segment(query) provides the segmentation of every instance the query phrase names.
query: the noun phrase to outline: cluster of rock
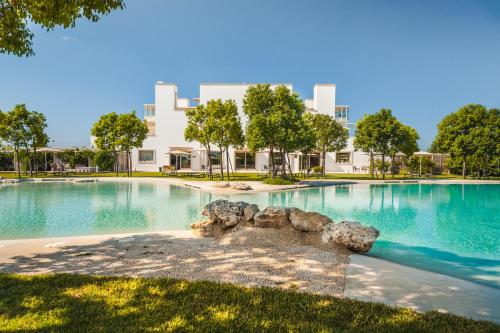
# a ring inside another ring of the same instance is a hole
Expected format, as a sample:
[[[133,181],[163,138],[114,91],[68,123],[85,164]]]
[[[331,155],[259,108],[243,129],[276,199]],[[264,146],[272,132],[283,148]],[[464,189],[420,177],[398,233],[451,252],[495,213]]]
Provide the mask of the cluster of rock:
[[[18,179],[10,179],[2,177],[0,177],[0,184],[17,184],[21,181]]]
[[[245,183],[241,182],[235,182],[229,183],[231,182],[225,182],[221,181],[214,184],[213,187],[222,188],[231,188],[235,190],[246,191],[252,190],[252,187],[249,185]]]
[[[267,228],[280,229],[286,227],[291,227],[298,232],[314,233],[319,235],[318,240],[323,243],[317,245],[324,245],[331,242],[346,248],[354,252],[363,253],[368,252],[379,235],[379,231],[372,227],[366,227],[357,222],[347,221],[336,223],[327,216],[314,212],[306,212],[300,209],[275,206],[266,207],[262,212],[257,205],[241,201],[233,202],[226,200],[216,200],[206,205],[202,213],[208,219],[191,224],[192,232],[205,237],[216,237],[221,236],[231,230],[236,230],[240,227],[245,228]]]

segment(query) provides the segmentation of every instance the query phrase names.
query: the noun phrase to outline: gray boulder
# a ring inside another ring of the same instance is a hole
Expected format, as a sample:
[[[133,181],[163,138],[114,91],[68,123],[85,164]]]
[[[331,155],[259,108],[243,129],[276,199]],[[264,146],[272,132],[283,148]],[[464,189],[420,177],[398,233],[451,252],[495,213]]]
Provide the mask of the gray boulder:
[[[325,226],[322,236],[322,242],[327,243],[331,240],[333,243],[338,244],[356,253],[364,253],[368,252],[379,235],[379,231],[373,227],[368,227],[364,226],[358,222],[350,221],[343,221],[338,224],[331,223]]]
[[[271,207],[266,207],[263,211],[257,212],[254,217],[254,221],[255,227],[268,228],[281,228],[289,223],[289,209],[284,207],[274,206],[269,206]]]
[[[256,213],[260,211],[258,205],[254,204],[250,204],[244,208],[244,221],[248,222],[253,220]]]
[[[209,217],[209,219],[215,222],[221,223],[222,227],[226,229],[233,227],[244,220],[244,210],[248,205],[248,203],[240,201],[236,202],[231,202],[227,200],[217,200],[212,202],[211,202],[205,206],[202,215]]]
[[[249,185],[245,183],[240,182],[236,182],[231,184],[231,188],[236,190],[247,191],[252,190],[252,187]]]
[[[297,229],[302,231],[306,231],[321,232],[328,223],[333,223],[333,220],[326,216],[316,212],[306,212],[301,210],[297,208],[291,208],[289,218],[293,226]]]

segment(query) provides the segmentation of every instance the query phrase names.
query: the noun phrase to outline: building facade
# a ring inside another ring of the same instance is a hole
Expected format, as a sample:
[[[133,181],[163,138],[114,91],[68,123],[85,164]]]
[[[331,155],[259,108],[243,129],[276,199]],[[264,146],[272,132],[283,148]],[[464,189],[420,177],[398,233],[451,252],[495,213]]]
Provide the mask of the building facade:
[[[267,171],[269,167],[269,151],[261,151],[254,153],[245,148],[236,150],[230,147],[229,156],[229,161],[214,147],[210,157],[200,144],[196,142],[187,142],[184,138],[184,130],[187,124],[186,110],[193,108],[199,103],[204,104],[213,99],[234,100],[238,108],[243,127],[245,127],[246,117],[243,112],[243,101],[247,88],[254,84],[246,84],[204,83],[200,85],[199,98],[194,98],[192,104],[189,99],[179,97],[177,86],[171,83],[157,82],[155,86],[155,99],[154,104],[144,104],[144,118],[149,130],[149,134],[142,147],[132,151],[132,169],[138,171],[159,171],[165,166],[174,166],[178,169],[186,169],[194,171],[200,171],[205,170],[208,164],[208,158],[212,159],[212,166],[220,165],[220,159],[223,158],[224,166],[228,162],[234,171],[241,172]],[[336,86],[332,84],[315,84],[313,94],[313,98],[304,100],[307,112],[328,114],[335,118],[341,124],[346,127],[350,126],[349,119],[349,106],[341,105],[336,105]],[[369,159],[367,155],[361,152],[355,152],[353,146],[353,138],[350,136],[347,148],[340,152],[329,152],[326,157],[326,172],[353,173],[368,173]],[[307,156],[297,153],[291,155],[291,167],[294,173],[306,168],[306,159],[310,160],[312,166],[320,164],[319,155],[313,154]],[[289,88],[293,92],[292,84],[283,84]],[[281,84],[271,84],[272,89]]]

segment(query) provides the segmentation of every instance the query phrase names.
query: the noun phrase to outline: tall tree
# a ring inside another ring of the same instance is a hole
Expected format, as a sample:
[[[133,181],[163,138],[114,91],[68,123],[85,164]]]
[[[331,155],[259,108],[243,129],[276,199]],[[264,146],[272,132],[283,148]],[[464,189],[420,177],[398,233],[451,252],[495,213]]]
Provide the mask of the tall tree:
[[[290,177],[292,176],[291,165],[289,155],[300,148],[300,130],[303,126],[303,120],[302,116],[306,110],[303,102],[297,93],[293,92],[286,86],[282,85],[275,88],[274,93],[275,96],[271,114],[268,120],[275,130],[276,146],[279,150],[281,158],[281,174],[282,178],[287,178],[287,165]]]
[[[438,125],[438,132],[433,146],[440,151],[449,153],[452,160],[460,159],[462,164],[462,175],[464,179],[467,177],[468,161],[477,151],[479,142],[478,137],[482,130],[481,129],[485,124],[488,117],[488,111],[484,106],[476,104],[469,104],[462,107],[457,111],[446,116]],[[492,139],[485,139],[487,141]]]
[[[405,125],[398,121],[394,122],[394,128],[393,135],[389,141],[389,155],[391,159],[391,174],[394,179],[395,174],[396,165],[395,160],[397,153],[403,153],[407,159],[414,153],[418,150],[418,146],[417,141],[419,138],[417,131],[413,128],[409,126]]]
[[[269,84],[259,84],[248,88],[243,101],[243,110],[248,119],[245,133],[246,143],[249,149],[255,152],[264,149],[269,149],[269,156],[268,163],[272,177],[275,175],[274,168],[275,170],[273,157],[274,151],[277,144],[276,140],[277,124],[273,120],[272,116],[275,97],[274,93]]]
[[[316,137],[316,147],[321,152],[322,170],[322,177],[325,178],[326,154],[328,152],[337,152],[346,148],[348,137],[348,130],[335,120],[332,116],[324,114],[315,114],[312,119],[313,130],[314,130]]]
[[[25,105],[16,105],[12,111],[6,113],[2,116],[3,120],[0,126],[0,135],[3,139],[5,141],[11,145],[14,150],[17,172],[18,170],[18,177],[21,178],[20,158],[19,153],[21,149],[25,147],[29,139],[29,133],[26,125],[27,111]]]
[[[137,117],[135,111],[130,112],[132,113],[119,114],[116,124],[116,130],[118,134],[117,142],[120,149],[126,153],[127,165],[127,176],[131,177],[132,172],[131,149],[142,147],[143,141],[147,138],[148,130],[146,123]]]
[[[196,141],[200,143],[205,149],[207,153],[207,160],[209,176],[209,179],[213,179],[212,167],[211,158],[211,147],[210,145],[214,130],[214,125],[212,120],[209,115],[206,105],[200,104],[196,108],[186,111],[187,121],[188,121],[187,126],[184,131],[184,136],[186,140],[191,142]]]
[[[213,125],[213,131],[210,141],[219,147],[221,154],[221,179],[224,180],[224,172],[222,155],[225,151],[226,159],[227,177],[230,178],[230,167],[229,148],[231,145],[236,146],[242,146],[244,141],[240,118],[239,119],[237,104],[232,100],[228,100],[224,102],[220,100],[212,100],[207,103],[208,116]]]
[[[313,124],[314,115],[307,112],[302,115],[302,126],[298,133],[300,143],[299,146],[299,150],[302,154],[302,158],[306,158],[306,166],[307,172],[306,174],[308,177],[311,169],[310,160],[310,154],[316,149],[317,145],[317,138],[316,133],[314,129]]]
[[[34,54],[32,47],[32,41],[34,34],[29,30],[29,25],[33,23],[39,25],[47,30],[51,30],[57,27],[70,28],[75,27],[77,19],[85,18],[93,22],[98,21],[102,15],[107,15],[112,11],[118,9],[123,9],[125,5],[123,0],[74,0],[70,1],[52,0],[37,1],[31,0],[0,0],[0,53],[13,54],[19,56],[30,56]]]
[[[353,144],[355,149],[358,149],[364,152],[369,154],[370,160],[370,173],[372,178],[374,178],[375,162],[374,156],[375,152],[376,144],[374,136],[372,135],[375,122],[375,116],[365,114],[362,119],[358,120],[356,124],[355,135]]]
[[[119,115],[113,112],[101,116],[97,122],[93,126],[91,130],[91,135],[95,137],[94,142],[97,148],[103,151],[108,152],[113,154],[114,158],[114,170],[118,177],[118,153],[120,150],[120,134],[117,128],[118,121]]]

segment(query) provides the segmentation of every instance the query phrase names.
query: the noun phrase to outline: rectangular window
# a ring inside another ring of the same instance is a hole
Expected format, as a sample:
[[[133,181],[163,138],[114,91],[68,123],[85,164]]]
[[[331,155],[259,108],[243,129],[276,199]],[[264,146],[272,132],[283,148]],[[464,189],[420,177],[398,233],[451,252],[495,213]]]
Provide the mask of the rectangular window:
[[[221,166],[221,152],[217,151],[215,152],[210,152],[210,157],[212,166],[216,168]]]
[[[139,158],[138,156],[139,163],[154,163],[155,161],[155,151],[153,150],[139,150]]]
[[[316,155],[300,155],[300,169],[303,170],[307,170],[309,165],[311,169],[312,168],[316,166],[320,166],[320,156],[315,154]]]
[[[340,152],[336,153],[336,162],[339,163],[350,163],[350,153],[338,153]]]
[[[191,167],[191,157],[190,153],[186,153],[184,154],[170,154],[170,164],[171,166],[175,166],[177,170],[182,169],[190,169]]]
[[[255,169],[255,154],[253,153],[246,153],[236,152],[235,155],[235,168],[238,169]]]

